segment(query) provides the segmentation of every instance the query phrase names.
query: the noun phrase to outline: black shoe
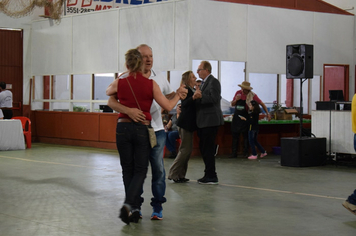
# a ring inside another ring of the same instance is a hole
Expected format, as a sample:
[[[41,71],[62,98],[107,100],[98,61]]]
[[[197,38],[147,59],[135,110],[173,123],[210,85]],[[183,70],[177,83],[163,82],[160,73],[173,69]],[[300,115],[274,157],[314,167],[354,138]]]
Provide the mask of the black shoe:
[[[138,222],[141,217],[140,213],[139,211],[136,211],[132,212],[132,213],[129,218],[129,221],[134,223],[138,223]]]
[[[200,179],[198,181],[199,184],[209,184],[214,185],[218,184],[218,178],[216,177],[212,178],[207,177]]]
[[[177,153],[176,152],[172,152],[169,157],[171,159],[175,159],[177,155]]]
[[[176,183],[184,183],[180,180],[182,179],[174,179],[172,180]]]
[[[129,216],[130,210],[128,206],[127,205],[123,205],[121,209],[120,208],[120,213],[119,217],[122,221],[128,225],[130,224],[130,221]]]
[[[196,181],[199,182],[206,178],[205,176],[201,178]]]
[[[173,180],[175,183],[184,183],[189,182],[189,179],[184,178],[181,178]]]
[[[184,182],[189,182],[191,180],[186,178],[182,178],[180,179]]]

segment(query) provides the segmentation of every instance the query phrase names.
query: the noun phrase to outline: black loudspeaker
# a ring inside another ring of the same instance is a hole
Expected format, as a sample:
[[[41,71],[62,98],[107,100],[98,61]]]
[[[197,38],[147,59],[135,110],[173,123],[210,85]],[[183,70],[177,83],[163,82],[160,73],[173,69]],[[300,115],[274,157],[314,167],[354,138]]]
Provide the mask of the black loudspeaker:
[[[287,45],[286,48],[286,78],[313,78],[313,45],[301,44],[297,45]]]
[[[294,137],[290,138],[281,138],[281,166],[298,167],[305,167],[325,165],[326,161],[326,138]]]

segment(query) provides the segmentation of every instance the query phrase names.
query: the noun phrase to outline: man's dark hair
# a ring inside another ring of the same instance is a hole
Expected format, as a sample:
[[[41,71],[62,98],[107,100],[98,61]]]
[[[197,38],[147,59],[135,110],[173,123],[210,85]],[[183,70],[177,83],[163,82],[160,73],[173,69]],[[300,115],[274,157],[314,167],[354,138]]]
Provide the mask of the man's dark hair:
[[[0,82],[0,86],[2,89],[6,89],[6,83],[4,82]]]

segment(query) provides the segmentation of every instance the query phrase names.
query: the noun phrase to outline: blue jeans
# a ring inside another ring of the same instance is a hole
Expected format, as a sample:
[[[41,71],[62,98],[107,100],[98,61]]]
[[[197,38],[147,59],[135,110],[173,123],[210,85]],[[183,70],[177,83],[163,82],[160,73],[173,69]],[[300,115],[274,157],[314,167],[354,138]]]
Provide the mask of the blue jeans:
[[[179,137],[179,135],[178,131],[170,131],[166,133],[167,135],[166,146],[171,153],[177,151],[176,145],[176,141]]]
[[[152,173],[152,181],[151,186],[152,190],[153,198],[151,198],[151,206],[159,210],[161,209],[161,204],[167,201],[165,197],[164,198],[166,187],[165,178],[165,172],[163,158],[163,151],[166,141],[166,134],[164,130],[160,130],[155,132],[157,140],[157,145],[153,148],[152,148],[150,153],[149,160],[151,165]]]
[[[351,204],[356,205],[356,188],[353,193],[354,194],[351,194],[348,198],[348,200]]]
[[[143,186],[147,173],[149,156],[151,148],[150,147],[148,135],[147,126],[137,123],[129,122],[131,123],[117,123],[116,134],[116,143],[120,158],[120,163],[122,167],[122,173],[125,190],[125,204],[130,205],[132,209],[140,209],[142,202],[141,195]]]
[[[261,153],[265,153],[265,149],[261,146],[257,140],[258,132],[258,130],[249,130],[248,133],[248,137],[251,149],[252,155],[256,156],[257,155],[256,146],[260,151]]]

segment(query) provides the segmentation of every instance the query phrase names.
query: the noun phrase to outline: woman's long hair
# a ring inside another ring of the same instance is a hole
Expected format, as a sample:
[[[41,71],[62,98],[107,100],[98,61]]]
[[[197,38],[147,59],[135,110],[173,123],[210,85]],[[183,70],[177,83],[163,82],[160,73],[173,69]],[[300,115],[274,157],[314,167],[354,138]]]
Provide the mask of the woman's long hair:
[[[136,49],[131,49],[127,51],[125,55],[125,62],[127,69],[131,72],[140,72],[142,71],[143,63],[143,59],[141,53]]]
[[[183,84],[187,86],[189,86],[189,84],[190,74],[193,73],[193,72],[189,70],[190,71],[187,71],[182,74],[181,85]]]

